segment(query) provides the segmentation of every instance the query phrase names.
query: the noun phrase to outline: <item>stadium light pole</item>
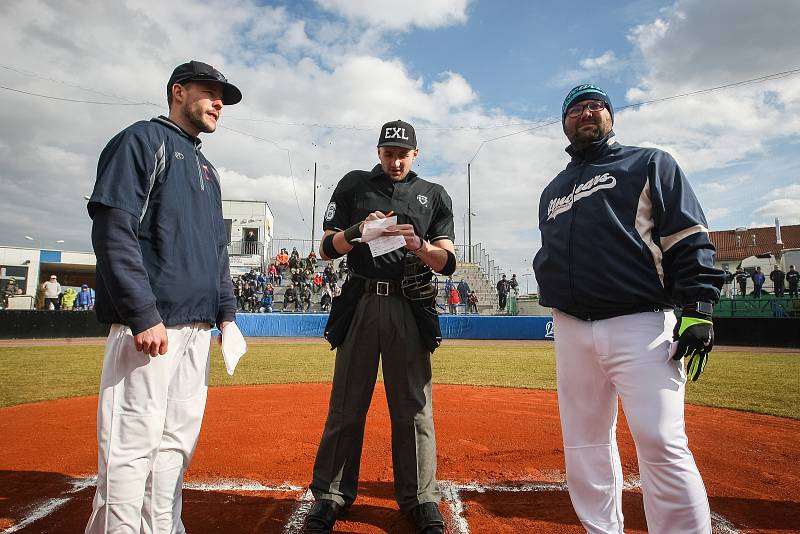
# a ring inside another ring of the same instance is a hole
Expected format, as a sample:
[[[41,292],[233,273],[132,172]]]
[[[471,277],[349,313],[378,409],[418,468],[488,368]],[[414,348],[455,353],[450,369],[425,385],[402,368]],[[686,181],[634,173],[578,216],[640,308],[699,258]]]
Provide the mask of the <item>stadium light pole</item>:
[[[467,165],[467,183],[468,205],[468,259],[469,263],[472,263],[472,251],[471,228],[471,220],[472,216],[471,203],[471,161]]]
[[[527,297],[530,293],[529,292],[529,283],[530,277],[534,274],[532,273],[525,273],[520,276],[526,278],[526,295]]]
[[[313,188],[313,197],[312,216],[311,239],[311,251],[315,250],[314,242],[315,232],[316,199],[317,181],[317,164],[318,163],[314,162]]]

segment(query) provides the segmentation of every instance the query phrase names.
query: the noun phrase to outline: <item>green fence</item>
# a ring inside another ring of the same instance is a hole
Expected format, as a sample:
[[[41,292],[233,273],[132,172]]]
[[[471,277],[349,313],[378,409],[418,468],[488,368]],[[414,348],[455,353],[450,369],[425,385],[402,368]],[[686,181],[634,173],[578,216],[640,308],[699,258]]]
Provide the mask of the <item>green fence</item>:
[[[714,317],[753,317],[800,318],[800,299],[780,298],[770,296],[761,298],[754,298],[750,296],[738,297],[732,298],[722,298],[718,304],[714,307]]]

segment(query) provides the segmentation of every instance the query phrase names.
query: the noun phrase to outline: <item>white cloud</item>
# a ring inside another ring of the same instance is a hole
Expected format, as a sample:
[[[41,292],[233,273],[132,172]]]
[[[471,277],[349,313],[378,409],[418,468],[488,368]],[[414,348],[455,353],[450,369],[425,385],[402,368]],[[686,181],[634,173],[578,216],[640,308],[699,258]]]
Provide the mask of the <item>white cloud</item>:
[[[204,151],[220,171],[226,198],[267,199],[275,214],[278,237],[310,236],[313,164],[318,163],[318,222],[334,185],[348,170],[374,166],[377,129],[384,121],[402,117],[415,123],[422,150],[417,169],[422,176],[443,184],[453,199],[457,240],[461,242],[463,214],[467,211],[466,165],[483,141],[521,128],[443,130],[439,128],[522,122],[522,118],[483,105],[472,81],[454,70],[424,77],[409,67],[414,59],[387,53],[398,30],[413,27],[436,28],[465,22],[471,2],[411,2],[400,10],[383,2],[320,0],[320,4],[342,16],[331,20],[300,17],[289,9],[258,5],[257,0],[155,2],[132,0],[126,3],[33,0],[2,5],[3,19],[15,21],[0,33],[0,44],[13,66],[42,75],[37,77],[0,68],[0,85],[69,98],[120,102],[113,94],[158,106],[88,106],[2,92],[4,112],[0,141],[0,219],[0,243],[19,243],[23,234],[66,240],[68,248],[89,249],[89,224],[82,197],[91,190],[98,153],[114,134],[132,122],[165,112],[165,82],[173,66],[192,58],[212,62],[245,93],[241,104],[224,109],[220,125],[252,134],[260,139],[221,128],[216,134],[204,136]],[[773,169],[743,170],[736,165],[761,158],[777,140],[796,140],[800,131],[800,76],[616,113],[616,129],[622,143],[663,147],[676,157],[703,198],[710,220],[791,218],[800,196],[796,186],[781,189],[783,196],[772,197],[759,182]],[[577,69],[611,73],[623,66],[641,74],[627,94],[646,99],[783,70],[800,56],[800,45],[786,25],[800,17],[795,3],[781,4],[781,20],[771,20],[763,7],[694,0],[659,14],[660,20],[633,30],[631,40],[636,50],[631,58],[611,49],[575,63]],[[541,189],[567,162],[561,128],[555,126],[485,144],[472,166],[473,243],[483,242],[508,271],[527,272],[538,242],[537,209]],[[720,38],[714,25],[736,29],[740,38]],[[711,72],[701,52],[726,68]],[[754,205],[730,200],[739,188]],[[774,173],[799,173],[785,165]],[[764,190],[766,205],[751,192]],[[74,84],[106,94],[90,93]]]
[[[470,0],[407,0],[401,3],[382,0],[317,0],[318,4],[324,8],[352,20],[389,29],[400,30],[409,29],[413,26],[424,28],[434,28],[466,23]]]
[[[553,85],[560,86],[573,85],[600,77],[612,75],[618,72],[625,66],[625,62],[619,59],[613,50],[608,50],[598,56],[586,58],[579,61],[580,68],[567,70],[560,73],[556,76]]]

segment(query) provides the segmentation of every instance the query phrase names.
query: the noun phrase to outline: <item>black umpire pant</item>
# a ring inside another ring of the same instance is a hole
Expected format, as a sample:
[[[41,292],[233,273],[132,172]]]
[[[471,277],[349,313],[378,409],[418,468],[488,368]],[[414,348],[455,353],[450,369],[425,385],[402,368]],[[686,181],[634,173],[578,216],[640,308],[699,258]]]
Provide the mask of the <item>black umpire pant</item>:
[[[350,506],[356,498],[365,422],[376,380],[379,361],[382,357],[382,369],[390,416],[395,495],[401,511],[408,512],[419,504],[427,502],[439,502],[441,496],[436,480],[436,448],[431,397],[431,372],[430,353],[423,346],[409,302],[400,295],[382,296],[367,292],[359,301],[345,341],[337,349],[334,375],[328,415],[314,466],[311,490],[316,499],[330,499],[344,506]]]

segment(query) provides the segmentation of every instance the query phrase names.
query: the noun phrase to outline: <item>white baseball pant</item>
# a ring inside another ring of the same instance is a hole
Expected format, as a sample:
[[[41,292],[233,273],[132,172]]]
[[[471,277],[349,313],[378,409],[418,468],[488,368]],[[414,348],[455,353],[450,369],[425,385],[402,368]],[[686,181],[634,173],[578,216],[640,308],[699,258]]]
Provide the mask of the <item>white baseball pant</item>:
[[[207,397],[211,326],[206,323],[167,327],[168,353],[154,357],[136,351],[134,340],[129,327],[117,324],[112,325],[106,346],[101,382],[97,421],[98,445],[98,477],[92,512],[85,530],[85,534],[183,534],[185,530],[181,520],[183,475],[190,462],[196,447]]]
[[[648,531],[652,534],[711,534],[710,510],[704,485],[689,448],[684,425],[684,392],[686,377],[682,361],[672,360],[669,353],[676,318],[672,312],[647,312],[594,321],[583,321],[554,309],[555,341],[558,395],[566,464],[567,483],[572,504],[584,528],[590,533],[623,533],[622,495],[623,475],[616,439],[618,401],[620,397],[636,448]]]

